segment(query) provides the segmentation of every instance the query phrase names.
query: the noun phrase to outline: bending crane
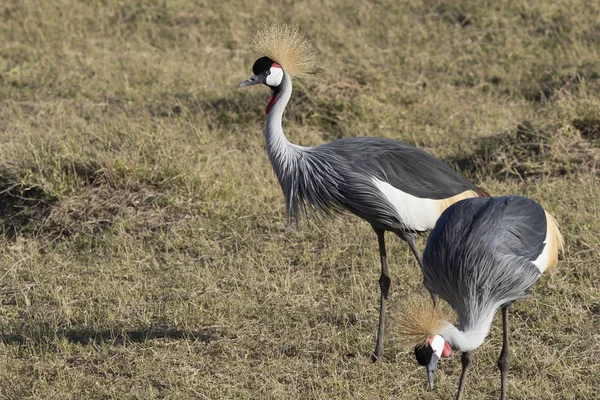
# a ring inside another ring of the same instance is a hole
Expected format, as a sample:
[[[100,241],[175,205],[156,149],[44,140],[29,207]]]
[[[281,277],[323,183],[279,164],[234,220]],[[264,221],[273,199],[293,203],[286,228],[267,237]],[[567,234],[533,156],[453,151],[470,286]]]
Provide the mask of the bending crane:
[[[406,242],[419,263],[420,258],[413,234],[431,230],[440,215],[449,205],[463,199],[488,194],[467,181],[445,164],[431,155],[408,144],[384,138],[362,137],[346,138],[318,146],[304,147],[290,143],[282,130],[282,116],[292,92],[292,76],[303,76],[314,72],[316,65],[316,54],[310,42],[295,28],[284,25],[272,25],[258,31],[251,39],[254,49],[263,55],[253,65],[253,76],[241,83],[239,87],[264,84],[272,90],[266,108],[266,145],[269,158],[283,190],[288,216],[297,220],[300,215],[315,211],[327,214],[348,211],[369,222],[377,234],[381,261],[380,289],[381,293],[378,336],[374,359],[382,356],[386,306],[391,279],[386,259],[384,231],[393,232]]]
[[[509,365],[508,344],[508,308],[514,301],[524,297],[528,291],[544,272],[556,268],[563,245],[563,239],[554,218],[537,203],[524,197],[470,198],[448,208],[439,219],[429,237],[423,256],[424,284],[430,292],[448,302],[458,317],[459,326],[455,327],[440,314],[438,308],[429,304],[415,308],[408,307],[401,314],[400,333],[414,347],[418,363],[426,367],[430,389],[433,389],[434,374],[439,358],[448,356],[452,350],[461,350],[462,369],[457,398],[461,399],[464,389],[464,380],[472,358],[471,352],[482,344],[489,332],[493,318],[498,308],[502,308],[503,332],[503,344],[498,364],[501,374],[501,399],[505,399]]]

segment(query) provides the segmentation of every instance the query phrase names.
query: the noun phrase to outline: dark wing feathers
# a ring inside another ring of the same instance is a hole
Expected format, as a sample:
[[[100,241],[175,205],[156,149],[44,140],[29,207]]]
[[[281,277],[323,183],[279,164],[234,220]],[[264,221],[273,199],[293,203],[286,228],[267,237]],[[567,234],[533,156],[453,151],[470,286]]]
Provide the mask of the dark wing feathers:
[[[448,301],[456,311],[463,323],[468,325],[487,313],[485,307],[496,307],[523,297],[540,276],[540,272],[532,262],[537,258],[543,249],[546,232],[546,219],[544,211],[541,206],[532,200],[521,197],[480,198],[463,200],[449,207],[438,220],[428,239],[426,248],[423,255],[423,266],[424,282],[428,289]]]
[[[500,208],[504,209],[504,214],[499,223],[504,230],[505,234],[498,247],[499,252],[505,254],[513,254],[527,259],[533,262],[542,253],[547,232],[547,222],[544,210],[540,205],[527,198],[519,197],[505,197],[500,202]]]
[[[339,140],[316,147],[315,151],[331,152],[345,161],[357,172],[369,175],[386,182],[398,189],[420,198],[445,199],[468,190],[476,190],[476,187],[464,179],[455,171],[443,162],[426,152],[408,144],[385,138],[356,137]]]

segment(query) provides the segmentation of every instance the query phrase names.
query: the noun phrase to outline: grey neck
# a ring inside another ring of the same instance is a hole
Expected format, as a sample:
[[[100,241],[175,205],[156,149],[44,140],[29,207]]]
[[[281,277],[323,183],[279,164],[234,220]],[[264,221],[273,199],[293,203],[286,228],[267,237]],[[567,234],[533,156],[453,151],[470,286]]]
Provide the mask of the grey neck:
[[[267,117],[265,133],[267,149],[268,154],[273,167],[279,179],[290,173],[295,166],[298,154],[303,148],[293,144],[288,141],[282,129],[282,119],[283,113],[290,99],[292,91],[292,84],[291,79],[287,73],[284,73],[284,77],[276,95],[278,96]]]
[[[443,337],[446,342],[454,349],[464,352],[473,350],[480,346],[484,341],[490,330],[491,324],[495,313],[490,313],[485,319],[481,320],[473,327],[462,327],[459,329],[449,322],[445,321],[446,325],[439,334]]]

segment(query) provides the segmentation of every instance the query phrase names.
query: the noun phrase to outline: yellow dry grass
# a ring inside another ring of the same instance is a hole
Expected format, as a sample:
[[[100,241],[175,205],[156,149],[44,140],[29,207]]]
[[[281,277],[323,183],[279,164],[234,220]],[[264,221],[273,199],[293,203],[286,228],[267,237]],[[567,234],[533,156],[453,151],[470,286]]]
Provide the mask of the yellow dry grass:
[[[507,2],[429,0],[368,2],[349,0],[278,2],[269,1],[7,0],[0,2],[0,343],[0,397],[10,399],[222,399],[227,398],[426,399],[453,398],[460,373],[459,356],[440,362],[436,379],[437,393],[428,392],[424,372],[401,345],[397,330],[400,305],[407,296],[424,293],[421,274],[405,245],[388,235],[392,281],[384,360],[373,365],[368,358],[375,344],[379,294],[377,242],[370,227],[352,216],[287,228],[282,194],[264,149],[264,105],[269,95],[265,88],[237,89],[258,56],[248,47],[247,36],[265,23],[299,24],[318,48],[321,72],[309,81],[297,81],[283,124],[291,142],[309,146],[342,137],[365,135],[388,137],[413,143],[456,165],[465,175],[494,194],[520,194],[538,200],[558,221],[565,239],[565,258],[553,273],[543,275],[529,298],[511,306],[511,362],[509,389],[510,399],[594,399],[600,386],[600,341],[598,157],[600,114],[600,5],[584,0]],[[466,388],[467,399],[497,398],[500,392],[496,365],[501,343],[500,324],[496,320],[489,337],[475,353]]]

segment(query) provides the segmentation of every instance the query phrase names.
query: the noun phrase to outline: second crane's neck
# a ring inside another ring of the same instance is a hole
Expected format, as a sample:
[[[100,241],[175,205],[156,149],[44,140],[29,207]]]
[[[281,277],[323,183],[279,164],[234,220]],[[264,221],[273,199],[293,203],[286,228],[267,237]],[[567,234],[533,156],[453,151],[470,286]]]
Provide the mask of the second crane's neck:
[[[290,76],[285,73],[281,84],[272,94],[267,111],[268,113],[265,132],[267,149],[269,157],[277,175],[281,177],[281,173],[284,173],[294,166],[297,155],[305,148],[293,144],[288,141],[282,129],[282,119],[283,113],[290,99],[292,91],[292,82]]]
[[[474,350],[482,344],[489,333],[492,321],[493,321],[494,313],[492,312],[487,315],[476,323],[467,325],[461,323],[460,328],[458,328],[449,322],[446,322],[445,326],[439,334],[444,338],[444,339],[453,349],[465,352]]]

